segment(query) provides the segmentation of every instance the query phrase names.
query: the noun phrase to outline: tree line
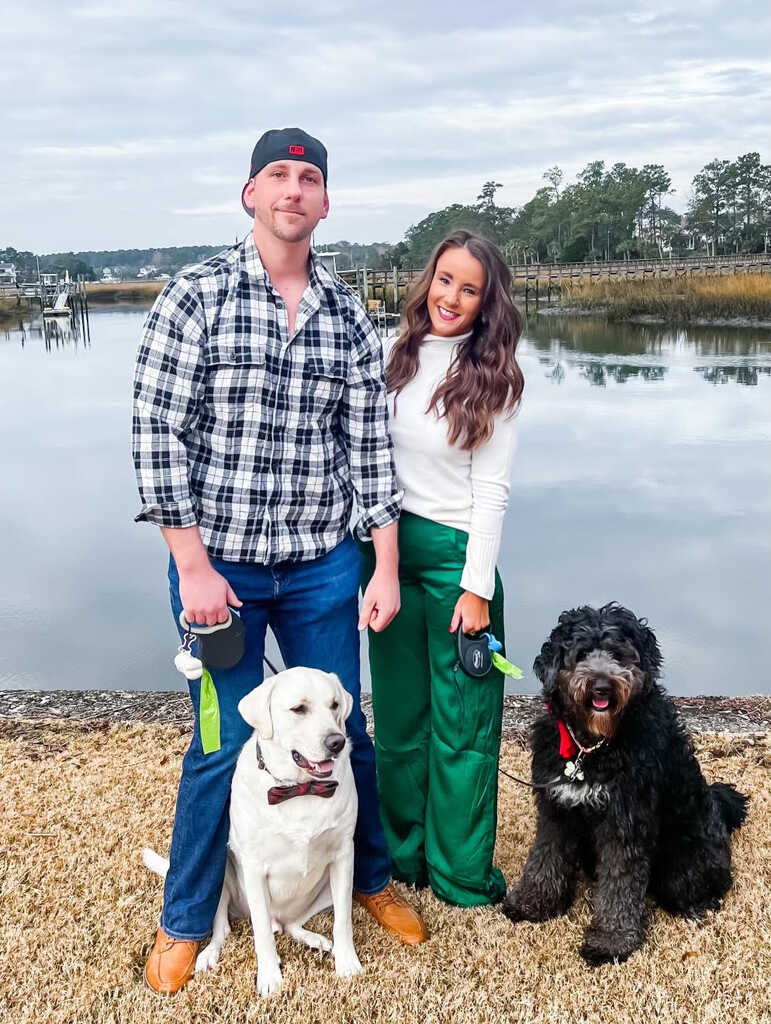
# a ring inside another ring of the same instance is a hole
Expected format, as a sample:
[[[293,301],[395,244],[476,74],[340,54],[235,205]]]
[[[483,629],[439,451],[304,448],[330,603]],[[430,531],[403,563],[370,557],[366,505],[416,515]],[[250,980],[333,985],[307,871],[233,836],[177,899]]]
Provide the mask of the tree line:
[[[733,159],[713,159],[693,177],[685,214],[678,213],[665,202],[673,192],[671,176],[662,164],[646,164],[639,169],[618,161],[609,167],[601,160],[589,162],[571,183],[567,183],[562,169],[553,165],[542,174],[544,183],[530,200],[518,207],[497,206],[494,198],[503,184],[492,180],[484,183],[473,205],[454,204],[433,212],[409,229],[398,244],[380,243],[363,244],[342,240],[322,247],[339,252],[338,270],[366,266],[373,269],[423,267],[436,243],[457,227],[473,230],[498,243],[509,262],[571,262],[673,255],[760,252],[771,249],[771,165],[762,163],[759,152],[750,152]],[[58,253],[39,256],[40,269],[93,279],[99,277],[106,266],[126,277],[135,277],[141,267],[152,267],[158,273],[171,274],[220,252],[225,245]],[[37,256],[9,248],[0,251],[0,261],[14,262],[22,279],[33,280],[37,272]]]
[[[767,251],[771,246],[771,165],[763,164],[759,154],[751,151],[732,160],[714,159],[693,177],[686,213],[681,215],[665,203],[673,192],[671,176],[662,164],[647,164],[639,169],[619,161],[608,168],[603,160],[589,162],[571,183],[565,183],[563,171],[556,165],[543,172],[544,185],[521,207],[496,206],[495,197],[502,183],[487,180],[473,205],[454,204],[432,213],[407,231],[404,240],[392,248],[392,262],[399,267],[422,267],[436,244],[451,231],[459,227],[477,231],[499,244],[509,262],[571,262],[689,254],[717,254]]]
[[[19,251],[13,248],[0,249],[0,262],[14,263],[20,280],[33,281],[37,279],[38,263],[42,273],[55,272],[62,276],[67,271],[74,280],[82,276],[87,282],[101,278],[103,270],[108,268],[119,277],[134,279],[142,268],[152,269],[148,276],[174,275],[184,267],[204,261],[227,247],[227,245],[191,246],[56,253],[40,255],[27,251]],[[341,270],[364,266],[375,268],[390,267],[393,245],[389,243],[363,244],[342,240],[324,248],[333,249],[340,253],[336,264]]]

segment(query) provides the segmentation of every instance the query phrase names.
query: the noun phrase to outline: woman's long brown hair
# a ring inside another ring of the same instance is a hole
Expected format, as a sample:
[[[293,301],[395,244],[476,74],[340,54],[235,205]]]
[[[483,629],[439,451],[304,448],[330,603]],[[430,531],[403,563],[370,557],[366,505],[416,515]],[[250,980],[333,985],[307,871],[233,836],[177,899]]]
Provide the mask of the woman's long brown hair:
[[[450,247],[463,247],[483,265],[485,279],[480,308],[470,337],[459,344],[446,376],[436,389],[426,411],[448,419],[448,442],[465,450],[473,450],[491,438],[494,427],[494,418],[503,412],[513,415],[518,406],[524,386],[524,378],[516,359],[516,348],[521,332],[521,317],[511,298],[511,279],[509,271],[497,247],[486,239],[464,230],[458,230],[447,237],[436,247],[424,271],[411,290],[404,309],[402,328],[392,350],[387,369],[387,388],[397,396],[416,375],[419,367],[419,348],[426,334],[431,332],[427,298],[439,258]]]

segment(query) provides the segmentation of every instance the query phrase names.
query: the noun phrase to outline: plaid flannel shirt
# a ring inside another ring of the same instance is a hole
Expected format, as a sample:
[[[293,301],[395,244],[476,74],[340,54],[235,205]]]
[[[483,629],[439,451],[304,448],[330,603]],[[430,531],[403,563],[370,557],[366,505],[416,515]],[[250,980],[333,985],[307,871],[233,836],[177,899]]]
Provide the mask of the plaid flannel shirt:
[[[225,560],[261,564],[312,559],[333,550],[349,529],[355,493],[359,514],[357,532],[364,538],[372,526],[383,527],[398,519],[401,497],[396,481],[389,433],[381,346],[377,331],[358,298],[344,285],[334,280],[313,254],[309,263],[309,283],[300,302],[293,336],[289,338],[287,308],[270,281],[250,233],[243,242],[168,282],[146,319],[137,359],[134,386],[133,454],[143,509],[135,519],[178,528],[197,524],[208,553]]]

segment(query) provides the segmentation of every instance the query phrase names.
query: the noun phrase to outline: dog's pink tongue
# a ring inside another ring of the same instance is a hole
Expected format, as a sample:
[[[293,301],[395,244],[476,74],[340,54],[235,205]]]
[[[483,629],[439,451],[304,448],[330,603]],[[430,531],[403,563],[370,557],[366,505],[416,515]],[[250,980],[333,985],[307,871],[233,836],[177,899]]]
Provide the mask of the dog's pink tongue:
[[[331,774],[334,766],[334,760],[330,759],[312,764],[312,769],[315,774],[324,775]]]
[[[606,709],[609,705],[609,699],[605,698],[601,698],[595,697],[593,700],[593,705],[596,709],[601,710]]]

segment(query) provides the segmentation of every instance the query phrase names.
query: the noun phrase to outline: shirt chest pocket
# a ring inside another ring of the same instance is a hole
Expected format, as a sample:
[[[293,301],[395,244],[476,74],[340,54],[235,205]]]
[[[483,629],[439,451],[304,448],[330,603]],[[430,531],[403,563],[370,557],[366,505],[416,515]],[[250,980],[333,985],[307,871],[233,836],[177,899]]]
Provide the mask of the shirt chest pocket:
[[[258,400],[260,386],[265,370],[267,340],[264,325],[252,325],[252,330],[232,330],[214,335],[210,342],[206,358],[207,380],[207,398],[209,403],[216,406],[227,405],[237,406]]]
[[[241,448],[249,438],[259,435],[260,410],[266,399],[266,333],[253,325],[251,331],[231,330],[212,335],[206,359],[206,389],[205,410],[201,425],[214,451],[230,453]]]
[[[318,355],[306,357],[303,378],[303,389],[310,412],[321,414],[329,413],[336,408],[342,396],[347,376],[347,366],[344,360]]]

